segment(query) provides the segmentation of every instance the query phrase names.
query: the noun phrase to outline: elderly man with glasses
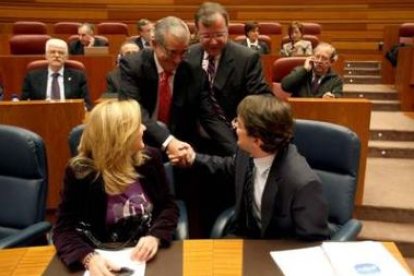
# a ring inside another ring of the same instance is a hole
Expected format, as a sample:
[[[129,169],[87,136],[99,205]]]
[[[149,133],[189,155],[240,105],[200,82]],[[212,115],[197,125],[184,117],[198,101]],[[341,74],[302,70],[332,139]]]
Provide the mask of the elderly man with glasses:
[[[135,99],[141,104],[143,124],[147,127],[144,138],[146,144],[164,149],[169,154],[173,153],[178,154],[185,144],[183,141],[187,141],[194,145],[197,139],[193,136],[197,133],[196,117],[199,111],[201,84],[194,81],[193,72],[188,64],[183,61],[183,57],[187,51],[190,37],[190,33],[186,23],[176,17],[169,16],[161,19],[155,25],[154,33],[153,48],[145,48],[137,53],[125,56],[120,59],[120,66],[121,77],[119,99]]]
[[[337,55],[334,47],[327,43],[320,43],[314,50],[313,55],[305,59],[304,65],[296,68],[282,80],[281,84],[283,90],[290,93],[294,97],[313,97],[332,98],[341,97],[343,92],[343,82],[341,78],[332,68],[333,63],[337,60]]]

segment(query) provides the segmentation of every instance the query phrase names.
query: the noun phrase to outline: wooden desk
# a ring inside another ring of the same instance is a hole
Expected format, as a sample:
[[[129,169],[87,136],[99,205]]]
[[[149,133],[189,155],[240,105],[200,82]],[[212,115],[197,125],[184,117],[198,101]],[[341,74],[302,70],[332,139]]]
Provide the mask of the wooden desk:
[[[21,56],[17,55],[0,55],[0,73],[3,77],[4,87],[4,100],[11,100],[11,94],[14,93],[20,95],[24,78],[26,74],[26,67],[31,61],[44,59],[44,56],[40,55],[25,55]],[[88,87],[92,102],[95,102],[106,90],[106,74],[113,69],[115,65],[115,61],[116,57],[112,55],[107,55],[105,56],[70,56],[70,59],[77,60],[83,63],[85,67],[88,83]]]
[[[368,151],[369,129],[370,122],[371,108],[372,105],[370,101],[365,99],[348,99],[344,98],[340,99],[303,98],[289,98],[288,101],[292,107],[294,118],[314,120],[329,122],[347,127],[355,132],[359,136],[361,144],[361,149],[357,190],[356,192],[355,203],[361,205],[363,198],[365,173],[366,167],[366,162]]]
[[[155,259],[147,264],[146,272],[147,276],[158,275],[182,275],[186,276],[217,275],[272,276],[283,275],[268,253],[273,250],[279,250],[308,247],[316,244],[288,241],[244,240],[186,240],[174,242],[170,248],[160,250]],[[45,246],[43,247],[35,247],[0,250],[0,275],[22,275],[26,276],[37,275],[82,275],[83,271],[69,272],[63,264],[55,255],[55,250],[53,246]],[[409,272],[410,270],[395,244],[391,242],[382,243]]]
[[[49,182],[47,204],[48,208],[56,208],[59,201],[59,192],[63,180],[64,168],[70,156],[69,151],[68,139],[69,133],[74,126],[81,124],[85,116],[85,112],[83,100],[67,100],[60,102],[36,101],[4,102],[0,102],[0,124],[12,125],[28,129],[36,133],[42,137],[46,145]]]

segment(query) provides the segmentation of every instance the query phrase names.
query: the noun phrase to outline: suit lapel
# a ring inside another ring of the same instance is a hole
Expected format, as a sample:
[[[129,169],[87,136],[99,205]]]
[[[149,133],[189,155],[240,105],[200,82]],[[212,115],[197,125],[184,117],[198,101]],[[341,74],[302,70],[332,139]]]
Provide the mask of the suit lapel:
[[[47,90],[48,74],[48,69],[45,69],[41,74],[39,79],[38,86],[40,90],[39,91],[40,96],[39,99],[46,99],[47,94]]]
[[[227,82],[227,80],[234,69],[233,65],[231,64],[234,62],[234,58],[231,49],[228,49],[231,47],[231,43],[234,43],[230,41],[223,50],[217,70],[214,81],[214,88],[220,91],[222,91],[224,86]]]
[[[64,89],[65,99],[70,99],[72,94],[72,81],[73,75],[72,77],[72,72],[70,69],[66,68],[65,67],[63,77],[64,77],[63,81],[64,85]]]
[[[277,156],[274,160],[270,169],[269,175],[267,179],[265,187],[262,198],[261,214],[262,222],[262,236],[265,232],[270,222],[270,220],[273,215],[276,197],[279,188],[283,181],[279,176],[280,164],[280,158]]]

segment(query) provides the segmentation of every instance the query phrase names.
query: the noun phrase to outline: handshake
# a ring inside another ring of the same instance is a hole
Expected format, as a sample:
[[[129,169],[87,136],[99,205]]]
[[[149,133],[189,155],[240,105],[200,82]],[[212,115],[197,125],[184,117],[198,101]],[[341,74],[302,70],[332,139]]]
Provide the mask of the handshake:
[[[188,143],[178,140],[175,138],[173,138],[166,148],[166,151],[169,159],[172,165],[180,167],[191,167],[193,163],[196,156],[196,154],[193,148]]]

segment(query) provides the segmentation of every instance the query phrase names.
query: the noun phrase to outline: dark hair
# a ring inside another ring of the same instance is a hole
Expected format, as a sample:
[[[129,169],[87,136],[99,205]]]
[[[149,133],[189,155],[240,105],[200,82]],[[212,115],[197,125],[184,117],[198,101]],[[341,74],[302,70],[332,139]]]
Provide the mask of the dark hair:
[[[285,102],[281,101],[272,95],[251,95],[244,98],[240,103],[237,110],[238,116],[243,120],[246,131],[249,136],[260,138],[262,141],[261,149],[268,153],[274,153],[283,149],[289,144],[293,136],[293,120],[290,106]]]
[[[244,27],[245,35],[248,36],[248,34],[250,31],[254,31],[254,30],[259,28],[259,24],[257,22],[253,21],[249,21],[247,22],[246,22]]]
[[[142,31],[142,27],[147,25],[152,23],[151,22],[151,21],[147,19],[143,18],[143,19],[138,20],[136,24],[138,30],[141,31]]]
[[[208,27],[212,25],[215,21],[215,15],[218,13],[222,15],[225,20],[226,26],[228,26],[229,22],[229,16],[227,12],[223,6],[218,3],[212,2],[204,2],[199,8],[195,14],[195,25],[198,30],[198,23],[201,22],[204,26]]]
[[[289,26],[288,31],[288,35],[291,40],[291,36],[293,32],[293,30],[297,28],[301,33],[303,36],[304,27],[302,23],[294,21],[295,22],[292,22]]]

